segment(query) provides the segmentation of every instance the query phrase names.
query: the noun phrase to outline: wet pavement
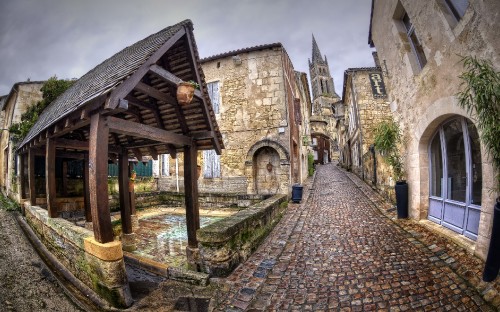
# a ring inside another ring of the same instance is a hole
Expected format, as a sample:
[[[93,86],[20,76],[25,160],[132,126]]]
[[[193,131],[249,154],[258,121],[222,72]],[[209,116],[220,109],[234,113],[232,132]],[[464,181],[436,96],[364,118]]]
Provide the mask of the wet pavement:
[[[217,311],[398,311],[496,311],[494,307],[482,298],[488,290],[494,303],[498,298],[498,289],[479,280],[481,261],[425,229],[414,221],[397,221],[386,211],[387,205],[378,195],[356,177],[338,168],[333,164],[318,166],[313,185],[305,185],[302,204],[291,204],[280,222],[256,252],[227,278],[217,281],[228,290],[224,298],[217,298]]]

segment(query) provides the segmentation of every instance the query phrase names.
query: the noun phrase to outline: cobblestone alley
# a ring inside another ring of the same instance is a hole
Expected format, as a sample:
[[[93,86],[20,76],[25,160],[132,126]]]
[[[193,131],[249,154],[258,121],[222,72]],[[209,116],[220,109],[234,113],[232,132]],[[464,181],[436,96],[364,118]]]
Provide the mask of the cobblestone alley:
[[[454,258],[442,255],[447,251],[435,246],[423,243],[382,214],[369,196],[371,189],[332,164],[319,166],[313,185],[304,186],[305,197],[301,204],[291,204],[285,216],[259,249],[227,279],[226,284],[231,293],[218,305],[221,311],[264,310],[318,311],[322,310],[357,311],[405,311],[496,311],[484,301],[475,288],[465,281],[451,269]]]

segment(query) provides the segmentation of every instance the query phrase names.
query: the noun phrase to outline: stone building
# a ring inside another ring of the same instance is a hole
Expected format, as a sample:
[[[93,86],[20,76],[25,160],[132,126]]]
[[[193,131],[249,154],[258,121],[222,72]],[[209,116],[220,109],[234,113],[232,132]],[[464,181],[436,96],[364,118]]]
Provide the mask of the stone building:
[[[339,97],[335,91],[333,78],[330,73],[327,57],[322,55],[313,35],[312,42],[312,59],[308,60],[309,64],[313,103],[310,121],[312,142],[315,163],[324,164],[332,161],[332,156],[338,157],[338,145],[335,127],[336,123],[336,119],[343,115],[342,104]]]
[[[206,58],[201,61],[214,111],[223,138],[225,149],[219,157],[212,151],[205,151],[198,156],[201,164],[199,183],[200,191],[246,194],[288,194],[293,183],[301,183],[307,176],[307,139],[310,135],[308,122],[310,107],[309,91],[305,74],[296,72],[284,47],[279,43],[274,43],[232,51]],[[160,163],[160,173],[159,186],[161,190],[175,190],[179,180],[182,181],[182,173],[175,169],[183,159],[174,160],[163,154]]]
[[[386,192],[388,186],[394,186],[390,172],[384,162],[380,159],[380,155],[376,153],[373,147],[374,141],[374,130],[382,121],[390,119],[391,114],[381,70],[379,66],[376,52],[373,53],[376,67],[350,68],[344,71],[344,82],[342,96],[345,107],[346,115],[344,119],[344,131],[337,135],[342,138],[339,148],[342,152],[339,162],[342,167],[346,168],[373,185]]]
[[[410,216],[460,242],[478,256],[485,259],[490,241],[494,200],[499,194],[489,191],[496,189],[495,173],[487,152],[478,135],[477,124],[470,114],[458,106],[455,94],[461,90],[460,75],[463,71],[460,57],[470,55],[491,61],[496,71],[500,70],[500,39],[498,33],[500,2],[495,0],[476,1],[439,0],[433,1],[373,0],[368,44],[377,48],[389,96],[390,108],[404,135],[404,145],[401,152],[405,159],[406,176],[409,186],[409,210]]]
[[[1,122],[0,157],[0,187],[5,194],[19,201],[19,196],[17,188],[18,183],[17,178],[17,159],[15,156],[15,151],[8,130],[11,125],[20,121],[22,115],[27,109],[31,105],[42,99],[42,93],[40,90],[44,82],[32,81],[20,82],[14,84],[9,94],[4,97],[1,107],[1,114],[3,118],[0,118]]]

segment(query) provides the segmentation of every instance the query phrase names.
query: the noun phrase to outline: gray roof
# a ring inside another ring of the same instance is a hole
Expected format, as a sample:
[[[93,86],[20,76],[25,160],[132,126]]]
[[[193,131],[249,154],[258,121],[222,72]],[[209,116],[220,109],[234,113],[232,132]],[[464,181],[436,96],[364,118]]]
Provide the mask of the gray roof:
[[[250,52],[263,50],[277,47],[278,48],[282,48],[284,49],[282,44],[280,43],[272,43],[270,44],[266,44],[255,46],[230,51],[218,54],[208,57],[201,59],[200,62],[203,63],[214,60],[223,58],[229,56],[238,55],[236,54],[246,53]]]
[[[103,62],[76,81],[76,83],[60,96],[45,109],[38,120],[20,145],[21,147],[31,140],[48,127],[84,105],[93,99],[101,95],[108,93],[122,83],[125,79],[131,75],[155,52],[168,40],[185,26],[192,27],[192,23],[189,19],[164,29],[124,49]]]

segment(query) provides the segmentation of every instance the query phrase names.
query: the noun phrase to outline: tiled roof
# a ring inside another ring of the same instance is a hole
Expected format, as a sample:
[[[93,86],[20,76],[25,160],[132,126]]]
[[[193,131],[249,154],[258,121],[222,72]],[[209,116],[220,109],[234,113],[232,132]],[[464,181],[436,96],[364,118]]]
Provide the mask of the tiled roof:
[[[265,44],[251,47],[234,50],[223,53],[218,54],[205,58],[201,59],[200,62],[202,63],[217,59],[223,58],[229,56],[236,55],[241,53],[245,53],[249,52],[262,50],[276,47],[283,48],[283,45],[280,43],[273,43],[269,44]]]
[[[38,120],[20,145],[21,147],[51,125],[84,105],[91,100],[101,95],[108,93],[120,84],[131,75],[155,52],[169,39],[185,26],[192,27],[192,23],[189,19],[164,29],[124,49],[103,62],[76,81],[75,84],[60,96],[45,109]]]

